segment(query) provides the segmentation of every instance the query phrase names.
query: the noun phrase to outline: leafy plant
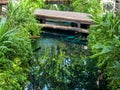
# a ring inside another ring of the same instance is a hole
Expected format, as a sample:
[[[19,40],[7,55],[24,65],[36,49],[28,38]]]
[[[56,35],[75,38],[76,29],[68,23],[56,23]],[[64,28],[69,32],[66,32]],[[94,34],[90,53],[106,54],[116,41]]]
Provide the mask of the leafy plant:
[[[44,8],[45,6],[45,0],[26,0],[25,2],[27,6],[29,6],[31,10],[33,10],[37,8]],[[24,2],[24,0],[20,0],[20,2]]]
[[[108,69],[112,71],[113,72],[109,72],[109,75],[112,76],[108,79],[112,81],[110,82],[109,86],[111,87],[112,84],[112,89],[114,90],[115,89],[119,90],[120,88],[120,84],[119,86],[120,80],[120,73],[117,71],[120,71],[120,61],[116,61],[113,65],[113,66]]]
[[[67,4],[66,5],[62,4],[49,4],[44,7],[47,9],[53,10],[66,11],[70,11],[71,10],[71,6]]]
[[[9,90],[17,89],[22,90],[22,89],[25,85],[27,81],[27,76],[29,72],[29,67],[30,69],[29,63],[32,58],[32,54],[31,50],[32,50],[30,45],[30,41],[28,37],[27,32],[26,35],[22,33],[25,33],[25,32],[18,30],[16,30],[16,28],[11,29],[13,30],[9,30],[5,27],[7,26],[7,22],[5,20],[1,20],[0,25],[0,89],[5,90],[11,89]]]
[[[54,46],[55,45],[45,45],[42,43],[39,44],[41,47],[41,49],[35,53],[36,60],[34,64],[35,65],[32,70],[34,70],[30,72],[33,72],[31,77],[30,79],[33,86],[33,89],[39,89],[37,88],[43,89],[46,87],[49,89],[61,90],[68,89],[66,90],[83,89],[90,89],[92,90],[96,88],[96,84],[97,76],[96,72],[97,68],[95,64],[96,64],[96,62],[92,63],[94,61],[87,58],[85,57],[90,54],[90,52],[86,50],[83,50],[83,46],[82,45],[78,45],[66,43],[63,44],[59,42],[59,46],[58,44]],[[93,64],[94,66],[94,67],[92,66]],[[94,77],[94,78],[92,77],[93,75]],[[34,43],[36,46],[35,42]]]
[[[16,5],[14,5],[10,2],[9,1],[8,6],[7,19],[1,20],[0,25],[0,90],[23,90],[28,81],[28,76],[30,73],[30,66],[33,60],[33,55],[32,50],[31,41],[29,38],[30,35],[35,35],[39,33],[39,30],[36,24],[37,23],[34,17],[31,13],[29,5],[28,7],[25,1],[24,3],[22,2],[16,3]]]
[[[117,83],[120,83],[120,81],[116,78],[120,78],[115,74],[114,70],[113,70],[109,68],[112,68],[115,62],[119,62],[120,58],[119,53],[120,55],[120,48],[119,50],[120,42],[119,44],[120,40],[120,35],[119,37],[120,31],[120,19],[117,14],[115,15],[112,13],[108,13],[100,17],[98,16],[99,17],[95,16],[98,18],[95,18],[95,25],[93,25],[91,26],[89,32],[90,30],[90,34],[88,38],[89,43],[89,47],[90,47],[93,53],[92,59],[93,58],[98,58],[98,63],[97,63],[99,67],[107,77],[108,82],[109,86],[108,88],[112,88],[112,90],[115,90],[119,88],[119,85]],[[119,71],[116,67],[116,70],[114,65],[114,69],[117,71],[115,72],[119,72]],[[115,81],[116,83],[112,83]]]
[[[21,28],[22,31],[22,27],[24,31],[24,27],[31,35],[34,35],[39,34],[40,30],[37,25],[37,21],[35,19],[34,15],[33,15],[31,10],[30,12],[30,7],[31,6],[27,5],[27,1],[25,2],[24,2],[21,0],[21,2],[15,3],[15,5],[11,2],[8,3],[8,9],[7,18],[9,22],[7,24],[8,28],[13,28],[14,27]]]
[[[72,7],[74,11],[86,13],[94,13],[92,12],[97,13],[101,13],[102,10],[100,9],[102,9],[100,5],[100,0],[73,0],[72,3]],[[94,2],[94,3],[93,4],[93,2]]]

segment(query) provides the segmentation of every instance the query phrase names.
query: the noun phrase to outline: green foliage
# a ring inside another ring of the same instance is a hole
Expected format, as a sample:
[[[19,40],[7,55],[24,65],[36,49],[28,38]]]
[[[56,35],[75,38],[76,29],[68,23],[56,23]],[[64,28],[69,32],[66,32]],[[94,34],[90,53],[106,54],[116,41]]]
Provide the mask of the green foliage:
[[[116,90],[114,89],[119,90],[120,88],[120,71],[119,73],[120,69],[120,61],[116,61],[113,66],[108,69],[112,71],[108,73],[110,74],[109,75],[112,77],[108,78],[111,80],[110,85],[111,87],[112,85],[112,90]]]
[[[18,30],[15,29],[17,28],[14,28],[11,30],[6,29],[7,24],[8,23],[4,21],[6,20],[1,20],[0,25],[0,89],[5,90],[22,90],[22,89],[26,83],[27,79],[27,76],[29,72],[29,63],[32,58],[31,45],[30,41],[28,37],[27,32],[26,35],[22,33],[26,33],[25,32]]]
[[[60,1],[58,0],[58,1],[55,1],[56,3],[53,4],[53,3],[50,3],[51,1],[48,1],[48,3],[46,3],[44,7],[45,9],[50,9],[50,10],[69,11],[71,10],[71,4],[69,0],[62,0],[67,3],[61,3],[62,1]],[[54,2],[54,1],[53,2]]]
[[[20,0],[20,2],[27,3],[25,4],[31,8],[29,9],[35,10],[33,9],[40,8],[44,8],[45,6],[45,0],[29,0],[23,1],[25,0]]]
[[[30,64],[32,63],[33,57],[31,42],[31,41],[29,38],[30,35],[35,35],[39,33],[39,29],[38,29],[36,20],[35,19],[30,10],[30,6],[26,4],[28,3],[26,2],[20,1],[22,2],[15,3],[15,5],[10,2],[9,1],[8,6],[7,19],[2,19],[0,23],[0,90],[23,90],[25,86],[28,81],[28,76],[30,72]]]
[[[72,90],[77,89],[77,88],[81,90],[82,88],[87,89],[94,90],[96,86],[95,85],[97,78],[96,72],[97,72],[96,62],[92,62],[94,61],[89,59],[85,59],[88,54],[89,56],[90,52],[88,50],[84,50],[82,45],[69,44],[65,43],[65,44],[58,42],[54,45],[44,45],[43,43],[39,44],[41,46],[41,50],[35,52],[36,62],[33,64],[35,65],[32,70],[33,74],[34,75],[30,76],[35,78],[31,78],[31,83],[34,85],[34,90],[36,86],[36,88],[38,88],[42,89],[46,86],[49,88],[47,89],[62,90]],[[59,43],[59,45],[56,44]]]
[[[97,13],[101,13],[102,9],[100,5],[100,0],[73,0],[72,3],[72,7],[74,11],[86,13],[94,13],[92,12]],[[93,2],[94,2],[94,3],[93,4]]]
[[[44,7],[47,9],[54,10],[65,11],[69,11],[71,9],[70,5],[66,4],[67,5],[61,4],[49,4]]]
[[[104,15],[100,17],[101,16],[96,16],[95,21],[95,25],[93,25],[91,26],[89,32],[90,30],[90,34],[88,38],[89,43],[89,47],[90,47],[94,55],[93,54],[92,58],[98,58],[98,63],[97,63],[99,67],[104,73],[105,74],[106,74],[108,78],[107,78],[109,82],[108,85],[109,83],[109,88],[112,88],[112,90],[117,90],[119,87],[118,83],[120,83],[119,76],[115,74],[115,72],[119,72],[120,68],[120,67],[115,67],[119,65],[115,64],[113,67],[113,64],[117,62],[118,64],[120,59],[119,53],[120,55],[120,48],[119,50],[120,44],[120,18],[116,15],[115,15],[112,13],[108,13]],[[113,68],[114,66],[114,70],[110,68]]]
[[[30,11],[30,5],[27,4],[27,2],[24,2],[21,0],[21,2],[15,3],[15,5],[11,2],[8,3],[8,9],[7,18],[9,22],[7,24],[8,28],[13,28],[14,27],[21,28],[21,30],[25,28],[31,35],[35,35],[39,33],[40,32],[38,26],[37,25],[37,21],[35,19],[33,13],[32,15],[32,11]]]

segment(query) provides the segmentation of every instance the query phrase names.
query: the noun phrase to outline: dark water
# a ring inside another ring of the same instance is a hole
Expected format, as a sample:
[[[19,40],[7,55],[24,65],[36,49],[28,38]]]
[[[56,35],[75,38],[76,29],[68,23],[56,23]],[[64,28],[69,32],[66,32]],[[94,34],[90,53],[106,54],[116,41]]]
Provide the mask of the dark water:
[[[31,71],[31,73],[32,73],[30,77],[31,85],[30,83],[31,89],[28,90],[96,90],[97,86],[96,85],[97,75],[96,71],[97,72],[96,62],[93,62],[93,60],[89,59],[90,53],[88,49],[87,44],[86,36],[82,35],[78,33],[63,33],[65,34],[59,33],[52,34],[48,32],[46,33],[42,33],[40,39],[37,39],[33,41],[34,47],[33,46],[35,58],[35,62]]]

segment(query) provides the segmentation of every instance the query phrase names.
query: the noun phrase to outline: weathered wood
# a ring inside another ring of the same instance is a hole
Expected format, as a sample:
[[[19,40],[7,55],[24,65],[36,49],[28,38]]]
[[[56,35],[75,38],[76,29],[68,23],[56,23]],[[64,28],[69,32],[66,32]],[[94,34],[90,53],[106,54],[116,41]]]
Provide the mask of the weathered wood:
[[[90,14],[80,13],[75,12],[63,11],[47,10],[45,9],[37,9],[34,11],[34,15],[36,15],[38,17],[44,18],[57,19],[67,21],[76,22],[76,23],[80,22],[82,24],[92,24],[92,20],[88,17],[91,16]]]
[[[45,28],[59,29],[61,30],[72,31],[84,33],[88,34],[88,30],[86,29],[80,28],[81,24],[87,24],[89,25],[93,23],[91,19],[88,17],[91,16],[90,14],[80,13],[75,12],[63,11],[47,10],[45,9],[37,9],[34,11],[34,15],[38,17],[37,18],[41,20],[44,19],[48,20],[50,19],[54,21],[55,20],[56,22],[56,19],[59,23],[59,21],[62,22],[60,21],[70,22],[70,23],[72,22],[77,24],[79,26],[75,27],[60,25],[53,25],[49,23],[48,25],[47,21],[44,20],[42,23],[43,24],[38,24],[38,26],[41,26]]]
[[[86,29],[79,28],[75,27],[65,26],[54,25],[48,24],[38,24],[38,26],[46,28],[59,29],[69,31],[69,30],[72,31],[84,33],[88,34],[88,30]]]
[[[41,37],[39,36],[31,36],[28,38],[32,39],[36,39]]]
[[[41,31],[41,33],[49,34],[59,36],[65,36],[63,37],[68,36],[68,35],[61,34],[52,32],[51,32]]]
[[[8,2],[8,0],[0,0],[0,5],[6,5]]]
[[[45,0],[45,3],[48,4],[69,4],[73,1],[71,0]]]

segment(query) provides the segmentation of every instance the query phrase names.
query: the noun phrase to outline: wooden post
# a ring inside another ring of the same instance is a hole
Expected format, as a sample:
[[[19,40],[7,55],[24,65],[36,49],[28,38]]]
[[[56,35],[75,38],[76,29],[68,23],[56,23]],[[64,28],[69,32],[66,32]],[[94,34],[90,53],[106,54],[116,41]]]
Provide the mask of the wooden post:
[[[44,18],[41,19],[43,24],[47,23],[46,22],[46,19]]]
[[[81,26],[80,22],[77,22],[77,27],[80,28],[81,28]]]
[[[46,19],[43,17],[37,17],[39,16],[36,17],[39,22],[45,24],[46,23]]]

